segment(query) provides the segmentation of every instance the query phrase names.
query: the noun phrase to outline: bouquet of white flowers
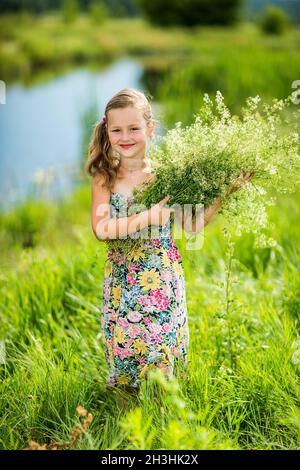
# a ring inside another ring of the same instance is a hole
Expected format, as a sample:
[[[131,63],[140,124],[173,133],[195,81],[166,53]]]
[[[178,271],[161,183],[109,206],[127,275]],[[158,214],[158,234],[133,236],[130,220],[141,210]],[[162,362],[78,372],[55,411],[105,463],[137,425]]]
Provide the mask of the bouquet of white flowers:
[[[288,109],[293,103],[290,96],[284,100],[273,99],[272,104],[262,104],[259,96],[249,97],[241,111],[241,117],[232,115],[224,103],[222,94],[218,91],[214,102],[205,93],[204,104],[196,115],[193,123],[185,128],[180,121],[161,138],[161,142],[149,151],[149,155],[155,175],[154,181],[138,187],[134,192],[135,202],[149,208],[169,194],[169,206],[176,204],[180,205],[191,204],[195,214],[196,204],[202,204],[206,207],[213,203],[217,197],[227,195],[220,211],[238,236],[246,231],[254,233],[256,246],[270,246],[276,242],[272,239],[267,240],[263,231],[269,224],[265,207],[274,203],[274,193],[293,191],[300,183],[299,124],[299,109],[294,110]],[[228,195],[228,187],[234,184],[242,169],[252,169],[253,177],[242,191],[235,191]],[[108,247],[127,251],[143,241],[129,237],[124,240],[107,240]]]

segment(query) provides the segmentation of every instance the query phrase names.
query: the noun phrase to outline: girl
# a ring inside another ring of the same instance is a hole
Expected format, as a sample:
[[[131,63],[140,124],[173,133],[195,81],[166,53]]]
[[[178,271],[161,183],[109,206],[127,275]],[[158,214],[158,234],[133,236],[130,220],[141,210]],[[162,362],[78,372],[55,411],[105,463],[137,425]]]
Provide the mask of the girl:
[[[172,208],[163,207],[169,197],[167,196],[152,208],[130,216],[119,216],[134,203],[133,192],[134,188],[155,177],[151,169],[151,163],[146,154],[147,146],[153,135],[155,124],[149,101],[142,92],[127,87],[120,91],[107,102],[104,118],[95,126],[90,144],[86,170],[92,177],[92,228],[96,238],[100,240],[122,238],[142,230],[151,225],[158,228],[158,237],[147,240],[146,248],[135,250],[126,257],[115,249],[110,249],[107,253],[104,277],[104,291],[101,322],[103,333],[102,338],[109,374],[106,385],[138,391],[140,383],[151,369],[158,367],[167,375],[173,375],[174,368],[180,361],[186,369],[188,362],[189,334],[185,293],[185,282],[181,256],[171,234],[169,220]],[[205,209],[205,226],[221,206],[222,202],[220,197],[214,204]],[[241,186],[237,185],[230,186],[228,194]],[[249,175],[244,179],[241,184],[249,179]]]

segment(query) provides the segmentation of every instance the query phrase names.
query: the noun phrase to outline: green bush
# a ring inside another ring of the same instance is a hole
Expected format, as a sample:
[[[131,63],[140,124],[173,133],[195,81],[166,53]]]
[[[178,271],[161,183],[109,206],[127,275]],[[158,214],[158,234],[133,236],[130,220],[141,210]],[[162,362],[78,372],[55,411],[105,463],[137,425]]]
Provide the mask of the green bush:
[[[289,19],[286,13],[280,8],[273,5],[267,5],[262,16],[260,17],[259,22],[260,27],[263,32],[267,34],[275,34],[280,35],[284,33],[288,29],[289,25]]]
[[[105,20],[109,15],[108,9],[103,5],[94,0],[91,4],[90,3],[89,10],[90,16],[93,22],[100,24],[104,22]]]
[[[76,0],[63,0],[62,7],[62,13],[63,19],[66,23],[70,23],[74,21],[77,17],[79,12],[79,8],[78,1]]]
[[[42,230],[45,228],[49,218],[49,214],[50,206],[41,201],[34,201],[28,200],[23,203],[6,214],[2,215],[0,222],[0,228],[12,242],[20,244],[23,248],[27,248],[36,246],[39,240]]]
[[[142,13],[149,20],[154,24],[173,26],[171,25],[178,25],[193,26],[198,24],[225,25],[236,23],[240,15],[241,0],[184,0],[167,0],[163,3],[159,0],[137,0],[137,3]]]

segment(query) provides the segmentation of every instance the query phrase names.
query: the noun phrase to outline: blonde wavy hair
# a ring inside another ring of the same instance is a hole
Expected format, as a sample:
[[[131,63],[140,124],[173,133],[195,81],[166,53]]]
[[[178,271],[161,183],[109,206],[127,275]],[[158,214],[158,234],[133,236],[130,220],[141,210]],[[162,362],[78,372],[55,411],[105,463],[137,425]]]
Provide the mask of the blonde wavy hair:
[[[132,88],[124,88],[112,97],[108,102],[105,109],[105,114],[106,122],[100,121],[95,124],[90,142],[88,148],[88,157],[85,166],[85,170],[89,175],[94,176],[98,174],[104,175],[107,188],[112,189],[117,175],[120,164],[120,158],[116,156],[111,155],[111,146],[108,135],[107,128],[108,112],[112,109],[125,108],[129,106],[134,107],[143,111],[143,116],[148,127],[152,123],[159,121],[153,118],[151,107],[149,100],[152,97]]]

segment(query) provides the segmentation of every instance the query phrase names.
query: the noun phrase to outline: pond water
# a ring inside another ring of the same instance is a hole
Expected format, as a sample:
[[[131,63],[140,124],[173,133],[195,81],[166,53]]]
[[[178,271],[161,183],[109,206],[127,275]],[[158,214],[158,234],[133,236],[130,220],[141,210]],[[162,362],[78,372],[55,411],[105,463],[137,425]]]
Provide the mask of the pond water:
[[[14,84],[6,88],[6,102],[0,106],[0,208],[4,210],[13,206],[30,194],[35,197],[47,197],[60,199],[71,190],[84,158],[83,153],[84,130],[83,117],[94,105],[96,114],[89,125],[91,135],[93,123],[103,115],[106,103],[114,93],[125,87],[132,87],[145,91],[140,81],[144,71],[142,65],[134,58],[124,58],[99,71],[92,71],[88,69],[77,69],[47,82],[29,87],[22,84]]]

